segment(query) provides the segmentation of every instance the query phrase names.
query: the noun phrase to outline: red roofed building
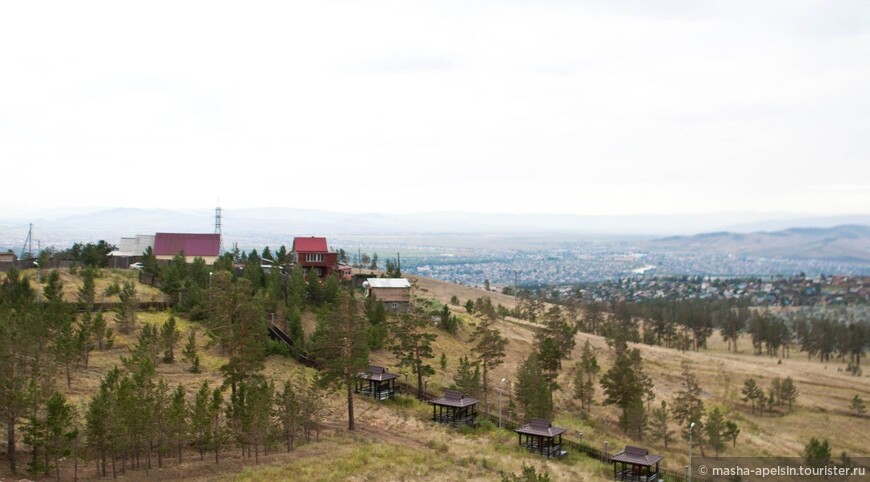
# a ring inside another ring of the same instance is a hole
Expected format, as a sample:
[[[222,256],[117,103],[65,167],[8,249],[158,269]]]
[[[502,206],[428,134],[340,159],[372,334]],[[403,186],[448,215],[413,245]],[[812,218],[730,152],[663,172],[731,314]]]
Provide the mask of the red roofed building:
[[[194,258],[199,257],[203,259],[209,265],[214,263],[220,254],[220,234],[165,233],[156,233],[153,248],[153,252],[158,260],[170,260],[179,253],[183,251],[186,259],[188,263],[192,262]]]
[[[322,237],[295,237],[293,245],[293,251],[296,261],[303,269],[306,275],[313,271],[321,278],[329,275],[338,268],[338,254],[333,252],[329,252],[326,238]]]

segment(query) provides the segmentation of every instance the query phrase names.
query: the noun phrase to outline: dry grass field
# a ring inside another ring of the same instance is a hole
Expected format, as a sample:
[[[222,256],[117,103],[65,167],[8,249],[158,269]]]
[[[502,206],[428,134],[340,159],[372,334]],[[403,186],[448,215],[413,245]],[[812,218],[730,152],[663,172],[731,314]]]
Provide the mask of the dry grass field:
[[[174,461],[162,469],[127,474],[130,480],[419,480],[500,480],[499,471],[518,473],[524,463],[547,471],[553,480],[608,480],[609,467],[575,453],[560,461],[547,461],[517,448],[514,433],[488,428],[472,431],[459,431],[434,425],[427,420],[431,413],[426,405],[409,399],[384,404],[357,397],[357,432],[348,434],[342,397],[337,394],[328,398],[328,412],[320,439],[289,453],[280,450],[262,457],[258,466],[235,450],[226,453],[218,466],[207,456],[203,463],[191,450],[181,465]],[[847,403],[855,394],[870,400],[870,378],[847,376],[839,363],[822,364],[797,352],[787,359],[751,356],[749,340],[740,340],[741,353],[729,353],[718,335],[712,336],[709,350],[696,353],[639,345],[647,371],[654,380],[657,399],[671,401],[679,387],[681,362],[691,362],[703,389],[705,405],[721,407],[742,429],[735,449],[728,448],[726,455],[799,455],[811,436],[829,439],[836,455],[843,451],[852,456],[870,456],[866,440],[870,418],[851,415]],[[582,416],[570,393],[574,360],[567,360],[559,381],[563,389],[556,394],[557,415],[555,423],[570,429],[566,437],[602,447],[606,441],[612,449],[628,443],[642,445],[666,456],[664,466],[678,471],[686,462],[684,441],[676,441],[666,449],[657,441],[637,441],[625,436],[617,425],[617,409],[595,405],[589,417]],[[766,390],[774,377],[793,377],[800,393],[793,413],[752,415],[739,399],[744,378],[754,376]],[[433,328],[440,335],[434,345],[436,374],[428,380],[429,391],[438,392],[450,384],[460,356],[472,354],[467,340],[477,320],[461,307],[450,307],[463,320],[455,337]],[[135,337],[118,334],[114,349],[92,353],[90,368],[74,370],[72,390],[67,390],[64,378],[58,377],[58,387],[83,409],[101,377],[126,354]],[[531,351],[535,327],[521,320],[499,320],[498,326],[509,341],[505,363],[494,371],[490,380],[512,379],[517,366]],[[180,383],[191,397],[202,381],[220,384],[218,368],[225,360],[214,350],[202,353],[203,374],[190,374],[183,363],[158,366],[158,371],[173,387]],[[446,304],[454,294],[463,301],[489,295],[495,302],[511,307],[512,297],[414,276],[415,297]],[[313,372],[288,359],[270,356],[265,370],[278,384],[290,377],[311,377]],[[606,371],[612,360],[603,338],[579,333],[573,359],[578,359],[581,345],[587,340],[599,350],[599,362]],[[372,363],[381,364],[404,376],[388,351],[373,352]],[[140,312],[139,323],[162,323],[170,314],[163,312]],[[129,279],[129,272],[106,270],[101,280],[107,285],[115,279]],[[78,276],[64,274],[65,293],[75,293]],[[315,322],[313,313],[304,313],[304,329],[311,331]],[[182,331],[199,328],[197,324],[177,318]],[[447,369],[442,373],[437,360],[443,352],[448,357]],[[80,468],[84,476],[93,476],[93,465]],[[154,295],[145,286],[136,287],[146,298]],[[490,411],[497,411],[495,391],[491,396]],[[199,329],[199,345],[205,341]]]
[[[739,340],[739,353],[729,352],[720,335],[715,332],[710,339],[709,349],[697,352],[684,352],[655,346],[639,345],[647,373],[655,380],[656,403],[663,399],[670,403],[681,382],[681,364],[685,361],[691,364],[704,391],[704,402],[709,407],[718,406],[742,428],[735,448],[729,448],[725,454],[738,456],[765,455],[799,456],[811,437],[828,438],[836,455],[844,451],[851,456],[870,456],[866,435],[870,429],[870,417],[849,413],[849,403],[855,395],[870,401],[870,375],[855,377],[844,372],[845,362],[820,363],[795,350],[785,359],[752,355],[748,335]],[[564,370],[558,382],[564,388],[556,394],[557,423],[572,429],[573,435],[583,431],[583,440],[602,448],[606,440],[610,447],[620,447],[627,443],[640,444],[667,456],[665,464],[677,470],[686,464],[685,443],[680,440],[666,449],[658,442],[633,440],[624,436],[616,423],[618,412],[614,407],[594,406],[589,418],[580,417],[579,405],[573,401],[570,391],[574,361],[563,361]],[[746,378],[754,377],[766,391],[774,378],[794,378],[800,393],[794,411],[762,415],[752,414],[742,401],[741,389]],[[506,363],[493,375],[493,380],[511,379],[516,367],[530,351],[535,326],[521,320],[500,321],[501,332],[510,339]],[[493,302],[511,306],[504,295],[429,279],[413,277],[419,297],[432,297],[445,304],[454,294],[463,301],[489,295]],[[597,349],[602,372],[609,368],[612,358],[603,337],[580,333],[577,337],[577,345],[572,358],[578,360],[582,344],[587,340]],[[467,346],[439,340],[442,346],[462,352]],[[464,307],[451,307],[457,313],[465,313]],[[600,402],[602,395],[599,390],[596,398]]]

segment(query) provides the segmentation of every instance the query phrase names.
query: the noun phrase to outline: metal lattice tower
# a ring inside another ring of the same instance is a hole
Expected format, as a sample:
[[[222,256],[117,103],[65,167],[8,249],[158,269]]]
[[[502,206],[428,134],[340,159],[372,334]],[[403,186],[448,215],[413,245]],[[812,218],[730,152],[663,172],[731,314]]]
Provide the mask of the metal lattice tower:
[[[215,227],[214,234],[218,234],[221,238],[220,243],[220,254],[223,254],[224,252],[222,240],[222,209],[219,205],[215,210]]]

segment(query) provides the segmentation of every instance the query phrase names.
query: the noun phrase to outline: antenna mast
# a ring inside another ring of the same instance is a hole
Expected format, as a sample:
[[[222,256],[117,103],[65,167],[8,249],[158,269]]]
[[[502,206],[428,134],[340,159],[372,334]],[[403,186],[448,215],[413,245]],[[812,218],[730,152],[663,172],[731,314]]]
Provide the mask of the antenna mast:
[[[214,234],[218,234],[220,237],[220,254],[223,254],[224,252],[222,240],[222,208],[218,205],[215,210],[215,227]]]

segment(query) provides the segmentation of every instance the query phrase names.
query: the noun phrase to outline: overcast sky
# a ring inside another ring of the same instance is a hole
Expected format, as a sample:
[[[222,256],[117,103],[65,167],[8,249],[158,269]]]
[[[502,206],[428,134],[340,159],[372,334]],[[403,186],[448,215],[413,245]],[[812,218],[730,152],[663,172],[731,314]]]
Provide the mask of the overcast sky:
[[[868,213],[870,201],[870,3],[825,1],[619,2],[544,1],[354,2],[3,2],[0,13],[0,214],[20,214],[33,209],[82,206],[179,208],[284,206],[360,212],[464,211],[605,214],[724,212]]]

